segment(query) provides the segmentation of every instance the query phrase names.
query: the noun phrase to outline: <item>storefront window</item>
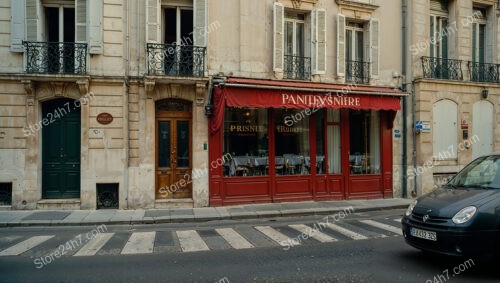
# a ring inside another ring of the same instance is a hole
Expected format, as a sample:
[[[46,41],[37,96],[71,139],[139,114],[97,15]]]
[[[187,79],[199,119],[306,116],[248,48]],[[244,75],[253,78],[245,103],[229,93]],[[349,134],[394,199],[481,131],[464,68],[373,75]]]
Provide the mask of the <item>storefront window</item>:
[[[380,174],[380,120],[378,111],[358,111],[350,110],[350,154],[349,158],[350,166],[350,171],[352,175],[361,174]]]
[[[240,108],[232,108],[228,107],[225,111],[224,130],[224,154],[231,154],[232,158],[224,164],[224,176],[257,176],[268,175],[268,109]]]
[[[327,128],[328,138],[328,154],[329,174],[341,174],[341,142],[340,119],[340,109],[327,109],[327,120],[328,124]]]
[[[310,159],[309,128],[309,116],[312,112],[308,109],[277,109],[274,116],[275,126],[275,150],[276,159],[275,163],[276,175],[297,175],[310,173]]]
[[[326,174],[325,150],[325,110],[317,111],[315,117],[316,141],[316,168],[317,174]]]

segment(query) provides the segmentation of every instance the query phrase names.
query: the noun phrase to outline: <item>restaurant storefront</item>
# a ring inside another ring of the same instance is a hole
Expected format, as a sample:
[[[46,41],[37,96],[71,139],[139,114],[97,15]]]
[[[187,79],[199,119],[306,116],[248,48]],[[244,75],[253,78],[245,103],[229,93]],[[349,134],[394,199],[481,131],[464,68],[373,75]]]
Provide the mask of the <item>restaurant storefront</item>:
[[[281,202],[286,201],[385,198],[392,197],[392,162],[393,158],[392,125],[397,111],[400,107],[400,91],[388,88],[352,86],[345,92],[346,86],[310,83],[286,82],[233,78],[213,86],[213,114],[210,120],[210,161],[218,160],[222,156],[232,156],[221,166],[210,166],[210,205],[214,206],[258,202]]]

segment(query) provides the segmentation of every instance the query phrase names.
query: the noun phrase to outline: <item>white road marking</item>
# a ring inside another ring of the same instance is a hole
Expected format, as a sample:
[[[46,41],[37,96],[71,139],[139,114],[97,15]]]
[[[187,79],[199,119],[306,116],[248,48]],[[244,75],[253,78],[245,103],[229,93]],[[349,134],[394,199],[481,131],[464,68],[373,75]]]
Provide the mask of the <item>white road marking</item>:
[[[254,248],[254,246],[243,237],[234,230],[231,228],[222,228],[220,229],[215,229],[219,235],[221,235],[233,248],[238,249]]]
[[[92,256],[96,254],[111,238],[114,234],[115,233],[100,233],[95,237],[88,242],[76,253],[72,256]]]
[[[125,246],[121,252],[121,254],[143,254],[152,253],[153,251],[156,232],[136,232],[131,235],[128,241]]]
[[[332,223],[327,226],[330,229],[340,233],[352,239],[357,240],[363,240],[368,239],[368,237],[345,228]]]
[[[293,240],[269,226],[255,226],[254,228],[261,232],[262,233],[282,246],[288,246],[287,242],[289,242]],[[300,242],[297,241],[298,242],[293,244],[295,245],[300,245]]]
[[[18,255],[27,251],[54,237],[54,235],[49,235],[51,236],[35,236],[23,241],[0,252],[0,256],[9,256]]]
[[[402,235],[402,230],[399,228],[395,227],[391,225],[386,224],[371,220],[361,220],[359,221],[368,225],[382,229],[400,235]]]
[[[403,218],[397,218],[399,219],[394,219],[395,222],[401,223],[402,219]]]
[[[181,247],[182,251],[185,252],[206,251],[209,250],[209,249],[207,245],[195,230],[189,230],[185,231],[176,231]]]
[[[320,230],[315,230],[305,225],[301,224],[295,224],[293,225],[289,225],[291,228],[309,236],[310,237],[315,239],[323,243],[328,242],[333,242],[338,240],[326,234],[319,231]]]

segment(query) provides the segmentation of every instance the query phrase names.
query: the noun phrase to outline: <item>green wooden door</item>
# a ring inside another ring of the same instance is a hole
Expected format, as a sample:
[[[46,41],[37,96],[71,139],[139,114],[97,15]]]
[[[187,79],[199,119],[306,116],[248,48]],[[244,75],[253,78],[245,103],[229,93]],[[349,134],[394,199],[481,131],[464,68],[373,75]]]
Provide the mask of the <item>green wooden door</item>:
[[[74,106],[74,100],[66,99],[58,99],[43,103],[42,109],[42,117],[47,119],[48,125],[43,125],[42,134],[42,198],[47,199],[74,198],[80,198],[80,139],[81,123],[80,108]]]

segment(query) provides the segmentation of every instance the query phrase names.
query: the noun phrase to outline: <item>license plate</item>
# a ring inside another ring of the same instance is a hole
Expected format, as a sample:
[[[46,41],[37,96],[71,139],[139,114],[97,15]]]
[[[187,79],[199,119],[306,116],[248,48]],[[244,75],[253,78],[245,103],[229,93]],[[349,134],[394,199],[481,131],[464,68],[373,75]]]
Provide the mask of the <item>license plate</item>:
[[[410,228],[410,235],[415,237],[433,241],[437,241],[437,236],[436,232],[428,231],[415,228],[411,227],[413,228]]]

